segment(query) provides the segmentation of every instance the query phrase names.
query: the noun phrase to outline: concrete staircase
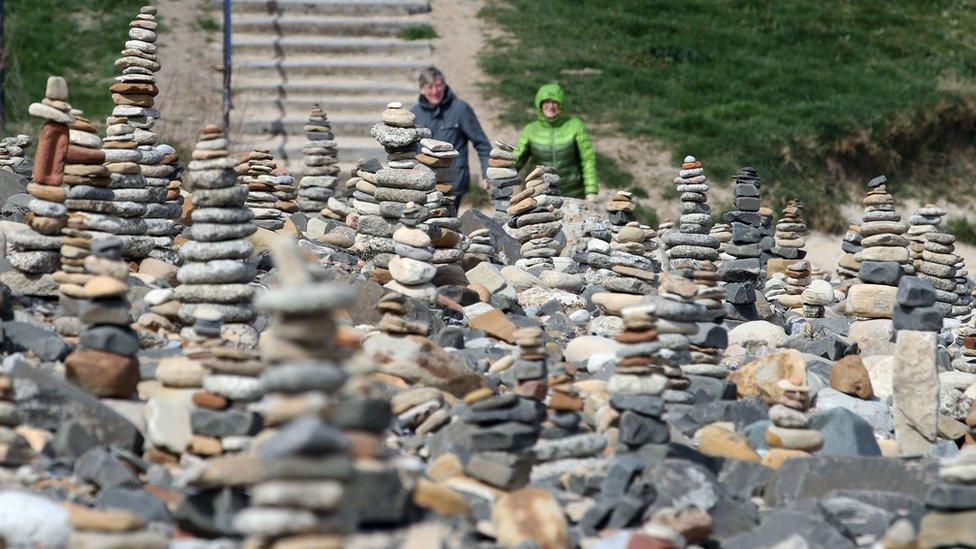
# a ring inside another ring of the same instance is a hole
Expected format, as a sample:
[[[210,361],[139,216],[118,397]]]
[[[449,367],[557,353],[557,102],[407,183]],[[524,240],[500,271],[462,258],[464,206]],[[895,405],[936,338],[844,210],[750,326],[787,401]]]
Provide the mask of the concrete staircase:
[[[234,150],[269,147],[276,158],[295,173],[302,173],[301,148],[305,141],[302,128],[314,103],[319,103],[327,112],[338,145],[340,162],[345,172],[359,158],[386,154],[369,135],[369,128],[376,122],[387,103],[398,100],[411,105],[417,97],[416,75],[427,64],[432,45],[426,40],[405,41],[397,37],[406,28],[425,23],[430,8],[426,0],[232,0],[233,104],[230,133]]]

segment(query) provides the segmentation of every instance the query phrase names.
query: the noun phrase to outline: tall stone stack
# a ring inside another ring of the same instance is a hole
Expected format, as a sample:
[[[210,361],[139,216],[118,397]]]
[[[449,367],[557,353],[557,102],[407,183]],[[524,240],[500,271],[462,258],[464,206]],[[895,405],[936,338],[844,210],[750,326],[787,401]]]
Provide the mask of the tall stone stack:
[[[149,255],[156,247],[166,251],[173,229],[174,207],[165,204],[166,191],[169,181],[157,166],[164,157],[155,148],[158,139],[152,128],[161,114],[154,106],[154,99],[158,92],[154,74],[161,69],[156,56],[157,24],[155,20],[156,7],[144,6],[130,25],[122,56],[115,61],[115,65],[122,73],[110,88],[115,107],[106,123],[107,136],[103,139],[103,147],[106,151],[106,164],[111,174],[115,203],[114,214],[127,220],[134,220],[117,232],[125,244],[124,253],[127,258],[138,259]]]
[[[968,445],[955,455],[941,460],[938,472],[939,482],[929,488],[925,497],[926,513],[919,524],[919,539],[926,540],[926,547],[955,547],[972,546],[976,540],[972,532],[973,521],[976,520],[976,447]]]
[[[802,293],[810,284],[812,280],[809,261],[806,260],[792,261],[786,268],[784,293],[778,297],[778,301],[779,305],[788,310],[798,310],[802,309]]]
[[[716,379],[726,379],[730,371],[723,364],[723,356],[728,343],[727,331],[724,325],[725,308],[723,299],[725,294],[724,290],[720,285],[716,266],[711,266],[711,268],[691,271],[690,276],[698,289],[693,302],[705,308],[698,318],[696,333],[689,335],[689,349],[691,353],[691,363],[680,365],[685,374],[709,377]]]
[[[277,176],[272,173],[276,169],[276,164],[268,149],[255,149],[246,154],[236,169],[240,176],[238,181],[248,189],[248,195],[245,204],[251,211],[254,225],[268,230],[277,231],[284,227],[284,217],[281,209],[277,207],[278,198],[276,192]]]
[[[715,223],[710,230],[709,234],[717,240],[719,241],[719,260],[722,261],[735,258],[728,254],[726,250],[732,239],[731,225],[723,222],[724,223]]]
[[[129,311],[127,273],[122,257],[122,244],[119,238],[112,237],[93,242],[93,250],[97,255],[90,256],[87,265],[90,273],[97,275],[83,286],[85,300],[80,306],[80,320],[87,326],[80,338],[80,346],[65,359],[66,377],[75,384],[98,397],[128,398],[135,394],[137,385],[140,379],[138,353],[140,347],[138,334],[129,326],[132,322]]]
[[[307,141],[303,147],[303,156],[305,168],[300,182],[296,202],[299,210],[310,216],[317,214],[329,207],[329,200],[334,197],[339,180],[338,152],[336,142],[326,112],[316,102],[304,127]]]
[[[461,222],[457,216],[451,182],[454,178],[455,172],[451,166],[454,160],[459,154],[450,143],[429,139],[421,139],[421,152],[415,157],[418,162],[430,168],[435,174],[435,189],[427,194],[426,206],[430,214],[425,223],[432,239],[434,256],[431,262],[439,269],[436,284],[465,282],[464,272],[460,264],[464,253],[461,247],[462,238],[459,232]]]
[[[158,153],[162,155],[161,162],[158,167],[159,173],[167,179],[166,192],[164,199],[164,205],[165,213],[168,217],[169,222],[161,225],[167,229],[156,238],[161,242],[168,242],[170,246],[173,238],[181,233],[182,229],[181,218],[184,200],[182,193],[182,174],[183,170],[180,165],[178,153],[171,145],[163,144],[156,147]],[[175,252],[166,255],[172,255],[175,263],[177,258]],[[162,249],[157,243],[156,253],[160,253]]]
[[[386,288],[416,299],[432,301],[436,298],[436,287],[431,283],[437,273],[437,268],[433,263],[435,251],[429,235],[420,227],[426,209],[408,202],[403,209],[401,220],[402,226],[393,233],[394,249],[395,255],[389,262],[388,267],[392,280],[385,285]]]
[[[335,310],[349,304],[353,295],[349,290],[335,285],[313,283],[301,264],[296,247],[285,259],[277,249],[271,250],[283,275],[282,285],[260,295],[255,301],[256,307],[270,316],[273,325],[261,335],[260,352],[265,369],[260,382],[264,396],[261,405],[267,416],[273,410],[278,430],[257,446],[257,456],[265,473],[257,484],[251,487],[250,506],[234,516],[234,526],[256,546],[267,544],[302,544],[308,547],[340,547],[345,534],[355,528],[358,520],[349,501],[353,494],[350,485],[356,468],[352,459],[379,446],[376,435],[344,433],[341,420],[356,415],[354,408],[341,406],[339,392],[348,377],[342,365],[352,350],[340,339],[335,318]],[[291,465],[303,463],[315,467],[296,467]]]
[[[411,215],[423,222],[430,216],[426,206],[429,193],[435,190],[436,179],[434,171],[416,161],[416,145],[422,139],[430,137],[430,130],[416,124],[414,115],[399,102],[391,102],[382,114],[381,121],[372,127],[370,133],[384,148],[388,154],[388,167],[384,168],[376,161],[363,163],[356,175],[361,178],[353,195],[354,205],[359,215],[357,226],[357,246],[366,259],[372,261],[377,268],[386,269],[394,255],[393,234],[400,222],[408,203],[413,203],[420,208]]]
[[[291,214],[299,211],[297,204],[295,203],[298,187],[296,186],[294,177],[283,167],[278,167],[271,172],[275,179],[273,184],[274,194],[276,198],[275,207],[279,209],[283,213],[283,217],[287,217]]]
[[[893,308],[892,321],[896,334],[895,339],[892,413],[895,433],[902,455],[925,455],[938,438],[938,416],[940,388],[937,361],[938,336],[943,324],[943,316],[940,308],[936,307],[937,295],[935,288],[926,280],[913,276],[906,276],[901,279],[896,291],[896,304]]]
[[[255,317],[251,302],[253,289],[249,284],[254,278],[256,270],[250,259],[254,247],[246,238],[256,231],[251,211],[243,205],[249,193],[247,188],[237,184],[233,158],[228,155],[226,137],[218,126],[208,125],[203,130],[188,168],[188,179],[193,189],[192,198],[194,209],[190,215],[191,225],[183,231],[187,241],[179,250],[184,263],[176,275],[180,283],[175,290],[177,300],[181,303],[179,315],[184,324],[193,324],[195,308],[205,305],[219,312],[224,323],[248,323]]]
[[[860,228],[858,224],[850,224],[842,239],[841,247],[842,251],[837,263],[836,270],[838,277],[841,281],[857,280],[860,267],[860,262],[855,259],[856,255],[864,248],[861,246],[862,238],[860,232]]]
[[[32,169],[32,164],[27,155],[27,149],[33,145],[33,140],[30,136],[23,134],[19,134],[15,136],[6,137],[0,140],[0,168],[6,168],[19,175],[26,177],[30,176]]]
[[[691,343],[690,336],[698,334],[700,323],[715,322],[717,313],[696,302],[699,291],[698,286],[687,277],[685,271],[674,274],[662,274],[657,296],[648,298],[658,320],[657,327],[662,348],[658,353],[663,369],[663,373],[667,378],[667,388],[663,396],[666,402],[674,404],[690,404],[694,402],[694,397],[688,390],[690,383],[683,366],[697,362],[695,358],[703,360],[694,371],[705,371],[704,365],[713,361],[713,357],[699,355],[693,358],[690,347]]]
[[[862,250],[853,257],[860,263],[858,278],[863,283],[852,286],[848,293],[848,311],[858,318],[891,318],[898,284],[903,274],[914,274],[908,247],[909,241],[903,236],[907,228],[894,206],[894,198],[887,192],[885,176],[880,176],[869,181],[869,191],[863,200],[865,211],[860,228]]]
[[[937,298],[936,305],[946,317],[957,317],[969,313],[966,286],[965,272],[960,278],[958,270],[965,267],[962,258],[955,253],[955,237],[943,231],[941,225],[945,210],[932,205],[928,205],[913,212],[909,219],[908,237],[910,242],[911,259],[919,278],[929,281],[936,290]]]
[[[731,242],[726,248],[725,252],[734,259],[724,261],[720,270],[720,277],[726,281],[726,319],[734,324],[758,319],[759,315],[755,304],[756,300],[757,282],[761,272],[761,250],[759,244],[762,238],[760,227],[761,219],[759,214],[760,184],[758,173],[754,168],[745,167],[733,178],[733,210],[723,214],[723,220],[731,225],[732,234]]]
[[[521,184],[515,167],[514,146],[504,141],[496,140],[489,154],[489,167],[486,174],[490,185],[490,194],[493,206],[495,219],[500,223],[506,223],[510,217],[507,211],[511,204],[511,199],[517,186]]]
[[[624,330],[615,340],[622,345],[617,351],[616,365],[607,386],[611,396],[610,407],[619,414],[617,421],[618,434],[617,441],[618,451],[623,452],[635,451],[648,444],[666,444],[670,439],[668,424],[662,418],[665,411],[664,393],[668,383],[663,367],[652,349],[659,340],[657,319],[647,306],[625,308],[623,314]]]
[[[924,249],[925,237],[928,233],[941,232],[941,227],[942,217],[946,214],[945,210],[932,204],[928,204],[923,207],[917,209],[909,216],[908,221],[909,226],[906,236],[909,241],[909,248],[911,260],[914,267],[918,271]]]
[[[674,180],[681,197],[681,212],[678,229],[663,237],[666,248],[665,254],[669,259],[668,264],[670,270],[683,269],[700,269],[708,263],[718,260],[719,241],[709,234],[711,223],[711,211],[707,201],[708,184],[702,165],[695,157],[689,155],[685,157],[678,175]]]
[[[782,393],[778,403],[769,409],[769,417],[772,423],[766,430],[765,438],[771,449],[766,459],[773,462],[781,461],[775,456],[779,454],[785,458],[802,457],[818,450],[823,446],[823,436],[820,432],[810,427],[810,421],[806,414],[810,407],[810,388],[803,376],[798,372],[787,378],[781,379],[777,382],[777,387]]]
[[[559,190],[559,178],[550,166],[539,166],[526,177],[525,189],[512,197],[510,206],[506,212],[512,217],[507,224],[508,231],[520,244],[521,258],[514,263],[520,267],[537,274],[544,270],[551,270],[554,264],[552,258],[558,256],[566,242],[561,233],[563,215],[560,209],[563,202]]]
[[[771,258],[767,260],[766,267],[767,276],[773,273],[780,272],[785,273],[790,266],[805,258],[805,238],[809,231],[802,217],[803,204],[796,200],[790,200],[783,210],[782,216],[775,225],[774,240],[774,245],[770,250]]]

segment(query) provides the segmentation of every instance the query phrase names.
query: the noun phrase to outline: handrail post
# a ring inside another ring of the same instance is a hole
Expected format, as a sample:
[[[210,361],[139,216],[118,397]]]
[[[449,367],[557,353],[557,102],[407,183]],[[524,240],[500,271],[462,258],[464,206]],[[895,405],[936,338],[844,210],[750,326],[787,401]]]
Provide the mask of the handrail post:
[[[232,67],[231,22],[231,0],[223,0],[222,4],[223,14],[223,123],[224,131],[229,133],[230,111],[232,107],[231,94]]]

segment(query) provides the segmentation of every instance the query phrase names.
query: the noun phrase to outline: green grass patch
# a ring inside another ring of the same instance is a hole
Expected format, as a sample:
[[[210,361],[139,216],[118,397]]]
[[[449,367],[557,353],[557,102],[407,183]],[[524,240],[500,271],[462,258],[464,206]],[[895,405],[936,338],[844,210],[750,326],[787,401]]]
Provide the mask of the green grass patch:
[[[782,206],[790,197],[806,201],[808,221],[821,228],[842,228],[835,204],[866,192],[865,180],[884,172],[897,195],[950,194],[965,187],[946,161],[976,138],[976,50],[976,11],[968,0],[890,1],[802,0],[770,3],[759,0],[618,0],[612,3],[571,0],[501,0],[483,8],[480,15],[504,31],[483,50],[479,61],[493,80],[490,90],[505,101],[504,121],[518,125],[534,116],[532,100],[539,85],[558,80],[567,91],[566,111],[627,137],[656,139],[673,149],[675,168],[687,153],[702,159],[711,182],[722,185],[744,164],[757,167],[773,206]]]
[[[625,189],[634,185],[634,176],[629,172],[622,169],[615,159],[602,153],[596,152],[597,172],[599,175],[601,185],[614,189]]]
[[[40,123],[27,114],[29,103],[42,100],[48,76],[60,75],[65,77],[69,85],[69,100],[73,106],[84,111],[87,117],[101,124],[112,109],[109,87],[116,72],[113,64],[127,39],[128,24],[139,12],[144,0],[72,0],[67,2],[52,0],[8,0],[4,5],[5,25],[6,77],[3,83],[7,135],[22,131],[36,136]]]
[[[946,231],[954,235],[958,241],[964,243],[972,245],[976,245],[976,223],[966,218],[958,217],[949,219],[946,224]]]
[[[198,26],[203,30],[209,32],[215,32],[220,31],[220,23],[214,18],[210,16],[204,16],[197,20]]]
[[[426,40],[438,38],[439,36],[435,29],[430,24],[417,24],[405,27],[398,35],[399,38],[403,40]]]

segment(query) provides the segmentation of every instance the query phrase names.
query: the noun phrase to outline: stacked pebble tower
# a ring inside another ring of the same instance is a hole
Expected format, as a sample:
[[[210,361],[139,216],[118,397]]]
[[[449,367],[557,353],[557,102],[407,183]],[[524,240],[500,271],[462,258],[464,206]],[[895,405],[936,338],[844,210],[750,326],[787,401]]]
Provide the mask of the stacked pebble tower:
[[[959,271],[960,265],[965,268],[964,262],[960,256],[955,253],[955,237],[943,231],[941,225],[945,210],[932,205],[916,210],[909,218],[910,225],[908,232],[913,265],[919,277],[929,281],[936,290],[937,298],[936,305],[946,317],[958,317],[969,313],[965,273],[960,277]]]
[[[560,179],[549,166],[539,166],[526,177],[524,190],[512,197],[507,213],[512,216],[507,223],[508,231],[520,244],[521,259],[516,261],[515,265],[537,274],[544,270],[552,270],[554,262],[552,258],[558,256],[566,242],[562,232],[562,223],[563,215],[560,210],[563,202],[559,191]]]
[[[33,143],[32,137],[22,134],[17,135],[0,139],[0,168],[5,168],[10,170],[19,175],[26,177],[30,176],[32,165],[27,156],[26,151]]]
[[[233,168],[234,159],[228,156],[226,136],[218,126],[208,125],[204,129],[193,153],[194,160],[188,165],[188,180],[193,189],[192,198],[194,209],[190,215],[191,225],[184,230],[184,237],[188,240],[179,250],[184,263],[176,275],[180,283],[175,290],[177,300],[182,303],[179,312],[180,319],[187,325],[194,322],[194,309],[205,304],[219,312],[223,323],[248,323],[255,317],[251,302],[253,289],[249,284],[254,278],[256,270],[250,259],[254,247],[246,238],[256,231],[251,211],[244,206],[249,190],[237,184]]]
[[[434,249],[433,264],[438,268],[437,285],[443,285],[443,282],[456,283],[465,281],[463,270],[460,265],[463,254],[461,247],[460,221],[456,214],[456,208],[452,188],[452,182],[456,172],[451,166],[454,160],[459,154],[450,143],[429,139],[420,140],[421,150],[415,159],[420,163],[431,168],[435,175],[435,190],[428,193],[426,205],[429,211],[429,216],[425,222],[431,237]]]
[[[732,258],[723,262],[720,271],[720,278],[726,281],[726,319],[734,324],[759,319],[759,314],[755,305],[756,299],[757,281],[761,273],[760,255],[761,251],[759,243],[763,239],[760,230],[761,219],[759,213],[760,183],[757,171],[750,167],[745,167],[733,179],[733,210],[723,214],[723,220],[731,225],[732,238],[725,251]]]
[[[806,414],[810,406],[810,389],[802,375],[794,374],[788,378],[780,379],[777,386],[783,392],[778,404],[770,408],[769,417],[772,423],[766,430],[765,435],[766,442],[771,446],[770,454],[785,453],[794,456],[808,454],[819,450],[823,444],[823,435],[818,431],[810,428],[810,421]]]
[[[506,223],[510,217],[507,211],[511,204],[511,199],[515,192],[515,188],[521,184],[515,167],[514,146],[504,141],[499,140],[494,142],[489,154],[489,167],[486,174],[490,185],[490,194],[493,205],[495,219],[500,223]]]
[[[334,197],[339,180],[338,154],[335,139],[325,111],[316,103],[314,105],[304,128],[307,141],[303,147],[303,152],[305,169],[299,184],[298,197],[296,201],[299,210],[310,216],[320,213],[329,208],[330,199]],[[332,215],[328,216],[335,219]]]
[[[859,225],[851,223],[849,226],[842,239],[841,248],[842,252],[837,262],[836,271],[840,281],[856,281],[858,277],[858,272],[860,268],[860,263],[855,259],[856,255],[863,249],[861,245],[862,238]]]
[[[28,184],[27,191],[31,198],[28,203],[27,225],[21,229],[5,231],[7,243],[7,258],[13,269],[2,274],[3,282],[12,284],[24,279],[37,283],[26,285],[32,288],[31,294],[49,297],[56,295],[56,286],[49,275],[58,269],[62,244],[61,231],[66,225],[68,212],[64,203],[66,195],[64,181],[66,174],[66,161],[69,148],[69,126],[76,121],[68,101],[68,86],[62,77],[50,77],[47,82],[44,99],[39,103],[32,103],[29,108],[29,114],[45,121],[40,132],[35,156],[32,182]],[[86,166],[84,173],[91,171]],[[15,284],[21,288],[25,284]],[[94,170],[104,169],[98,166]]]
[[[420,227],[426,209],[411,202],[406,204],[403,210],[401,221],[403,226],[397,229],[393,234],[395,256],[389,261],[388,268],[392,279],[384,287],[415,299],[433,301],[436,297],[436,288],[431,282],[437,273],[437,269],[432,263],[435,253],[429,235]]]
[[[730,371],[723,364],[723,357],[728,338],[724,322],[725,311],[723,299],[725,294],[724,289],[720,287],[717,269],[713,264],[705,268],[688,273],[697,287],[697,292],[693,302],[704,307],[704,311],[698,316],[696,333],[689,335],[689,349],[691,353],[691,363],[680,365],[685,374],[709,377],[716,379],[726,379]]]
[[[731,225],[724,223],[715,223],[712,227],[709,233],[714,238],[719,241],[719,260],[722,261],[731,259],[735,258],[728,254],[726,250],[732,239]]]
[[[162,144],[157,147],[157,152],[163,155],[159,168],[168,180],[166,188],[165,203],[168,213],[172,214],[170,231],[167,236],[171,239],[180,234],[183,228],[181,222],[184,199],[182,192],[182,169],[177,151],[171,145]],[[178,255],[174,251],[172,263],[178,263]],[[157,245],[156,252],[161,251]]]
[[[277,167],[269,150],[263,149],[255,149],[245,155],[242,163],[235,168],[239,176],[238,181],[248,189],[248,195],[245,204],[251,211],[253,222],[256,226],[269,230],[276,231],[284,227],[284,219],[282,210],[277,207],[278,199],[276,192],[277,176],[272,173]]]
[[[666,402],[674,404],[692,404],[695,398],[688,390],[690,383],[684,372],[683,365],[690,365],[694,360],[690,352],[691,336],[699,332],[699,323],[714,322],[716,313],[695,301],[699,292],[698,286],[686,276],[688,270],[683,270],[673,274],[661,275],[658,296],[650,297],[654,313],[658,320],[657,327],[660,341],[663,347],[659,353],[664,375],[668,378],[666,391],[663,396]],[[711,361],[711,357],[699,356],[699,358]],[[706,368],[694,368],[700,372]]]
[[[610,407],[619,414],[616,423],[619,434],[617,440],[619,452],[635,451],[648,444],[665,444],[670,440],[668,424],[662,419],[665,409],[664,393],[668,382],[660,361],[648,348],[660,339],[656,318],[648,307],[639,306],[624,309],[623,314],[624,331],[615,338],[621,346],[617,351],[616,365],[607,385],[610,395]]]
[[[668,265],[670,270],[683,269],[700,269],[704,265],[718,260],[719,241],[709,234],[711,222],[711,210],[707,202],[707,192],[709,188],[701,163],[692,156],[686,156],[678,175],[674,180],[681,197],[681,214],[679,218],[679,227],[677,232],[671,232],[663,238],[666,248],[665,254],[669,259]]]
[[[775,226],[774,239],[774,245],[770,250],[771,258],[767,260],[766,267],[767,276],[779,272],[785,273],[789,266],[804,258],[807,254],[803,249],[805,242],[805,237],[809,231],[802,217],[803,204],[795,200],[791,200],[783,210],[782,216]]]
[[[811,283],[810,264],[808,260],[792,261],[786,268],[784,293],[778,297],[778,301],[779,305],[788,310],[798,310],[802,309],[802,300],[801,296],[803,292]]]
[[[402,294],[391,291],[385,293],[376,305],[381,317],[378,327],[385,334],[395,336],[417,335],[427,337],[430,327],[424,323],[405,319],[409,307],[406,297]]]
[[[481,228],[471,232],[466,240],[465,257],[465,264],[473,265],[478,262],[487,262],[495,264],[500,263],[495,246],[495,242],[489,230],[485,228]]]

